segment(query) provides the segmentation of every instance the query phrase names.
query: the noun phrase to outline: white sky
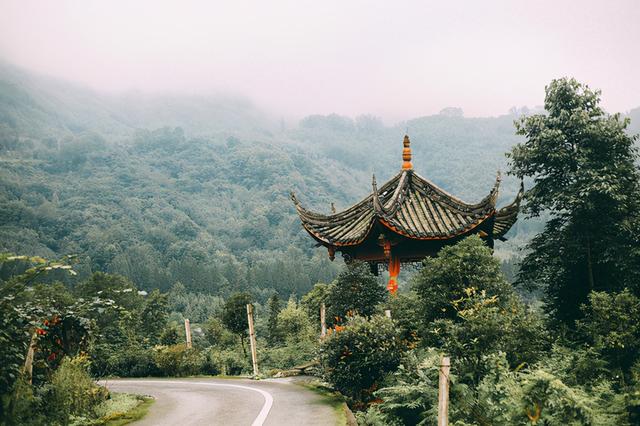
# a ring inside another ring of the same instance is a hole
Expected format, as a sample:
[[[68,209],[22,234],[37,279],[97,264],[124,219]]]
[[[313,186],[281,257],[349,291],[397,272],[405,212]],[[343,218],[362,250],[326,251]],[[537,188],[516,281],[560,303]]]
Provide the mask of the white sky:
[[[543,104],[544,86],[554,77],[573,76],[603,91],[604,105],[610,112],[625,111],[640,105],[640,1],[543,0],[529,1],[353,1],[349,0],[241,1],[113,1],[57,1],[0,0],[0,58],[24,67],[108,91],[132,90],[198,93],[221,92],[243,94],[274,113],[297,117],[313,113],[376,114],[388,122],[435,113],[447,106],[462,107],[466,116],[498,115],[515,106]]]

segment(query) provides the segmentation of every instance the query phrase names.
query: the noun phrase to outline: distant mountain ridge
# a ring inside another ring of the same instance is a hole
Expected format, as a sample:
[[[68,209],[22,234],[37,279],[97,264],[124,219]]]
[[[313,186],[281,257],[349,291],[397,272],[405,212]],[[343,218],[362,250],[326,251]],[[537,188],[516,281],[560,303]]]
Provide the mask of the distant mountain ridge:
[[[0,250],[49,256],[67,253],[81,253],[81,276],[96,270],[121,273],[133,279],[142,289],[167,288],[179,281],[192,290],[224,295],[236,289],[248,289],[266,297],[275,289],[283,295],[306,292],[317,280],[330,281],[338,269],[301,229],[288,194],[293,189],[303,204],[316,210],[329,212],[331,202],[339,209],[348,207],[370,192],[373,172],[381,183],[400,170],[402,138],[407,128],[411,139],[416,172],[471,203],[483,197],[494,182],[496,170],[506,171],[505,153],[520,139],[513,133],[515,114],[486,118],[466,118],[452,112],[414,119],[389,127],[373,116],[350,118],[334,115],[308,117],[288,129],[244,99],[141,95],[109,96],[60,81],[28,73],[6,64],[0,64]],[[512,241],[498,246],[498,252],[509,257],[540,224],[519,221],[508,236]],[[514,196],[519,184],[508,175],[504,180],[499,203]],[[632,111],[632,124],[640,122],[640,108]]]

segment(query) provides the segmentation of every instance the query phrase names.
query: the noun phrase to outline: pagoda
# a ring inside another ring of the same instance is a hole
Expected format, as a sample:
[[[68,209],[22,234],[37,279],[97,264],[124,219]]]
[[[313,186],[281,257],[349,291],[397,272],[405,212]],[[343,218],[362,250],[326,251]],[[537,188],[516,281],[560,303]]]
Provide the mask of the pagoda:
[[[495,184],[486,197],[476,204],[467,203],[445,191],[413,170],[409,137],[405,135],[402,170],[387,182],[378,188],[374,174],[372,185],[372,193],[360,202],[345,210],[327,215],[312,212],[302,207],[292,192],[291,196],[304,229],[321,245],[326,247],[331,260],[335,259],[335,252],[340,251],[346,262],[356,259],[367,262],[376,276],[380,265],[388,265],[390,279],[388,288],[391,293],[397,292],[397,277],[402,263],[418,262],[428,256],[434,256],[443,247],[454,244],[469,235],[477,235],[493,248],[495,239],[505,241],[504,236],[515,222],[523,192],[522,183],[514,202],[496,210],[496,204],[501,178],[498,172]]]

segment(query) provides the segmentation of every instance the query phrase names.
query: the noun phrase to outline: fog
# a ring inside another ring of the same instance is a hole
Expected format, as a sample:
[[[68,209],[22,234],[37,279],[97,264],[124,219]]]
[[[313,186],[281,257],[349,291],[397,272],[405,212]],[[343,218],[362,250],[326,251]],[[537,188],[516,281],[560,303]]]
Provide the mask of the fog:
[[[467,116],[500,115],[513,106],[534,106],[542,104],[545,86],[554,77],[571,76],[603,90],[603,106],[612,111],[626,111],[640,104],[640,83],[637,77],[640,60],[637,44],[640,40],[640,4],[636,1],[541,1],[531,2],[491,1],[426,2],[322,1],[225,2],[197,1],[0,1],[0,59],[28,69],[77,82],[99,90],[119,93],[133,90],[193,94],[223,93],[246,96],[275,115],[298,118],[311,113],[337,113],[352,116],[364,113],[379,115],[387,122],[436,113],[447,106],[461,107]]]

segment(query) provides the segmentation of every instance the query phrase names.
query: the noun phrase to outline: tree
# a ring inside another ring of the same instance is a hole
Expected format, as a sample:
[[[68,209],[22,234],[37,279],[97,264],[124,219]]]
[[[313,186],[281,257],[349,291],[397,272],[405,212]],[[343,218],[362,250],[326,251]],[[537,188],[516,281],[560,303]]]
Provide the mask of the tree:
[[[609,368],[614,371],[622,373],[622,377],[629,379],[631,367],[640,359],[640,299],[626,289],[618,293],[594,292],[590,293],[588,304],[583,305],[584,317],[577,322],[578,331],[582,334],[582,338],[592,347],[599,352],[602,358],[607,361]]]
[[[511,292],[511,286],[507,283],[501,270],[499,261],[493,257],[491,250],[478,236],[471,236],[453,246],[444,247],[435,258],[426,258],[423,262],[423,267],[414,278],[413,289],[417,294],[420,301],[422,323],[427,326],[435,319],[456,319],[459,315],[452,302],[465,297],[467,289],[472,288],[480,292],[484,291],[488,297],[496,296]]]
[[[316,283],[310,291],[302,297],[301,302],[302,307],[305,309],[310,319],[319,327],[320,321],[320,311],[322,303],[326,303],[329,295],[333,289],[334,284]]]
[[[378,305],[385,300],[387,294],[385,289],[372,274],[368,266],[362,262],[354,261],[347,265],[345,269],[340,273],[330,291],[327,300],[329,314],[327,320],[329,322],[334,320],[339,323],[345,319],[348,315],[360,315],[366,317],[371,316],[375,311]]]
[[[277,317],[277,334],[288,343],[298,343],[302,341],[310,341],[314,335],[312,325],[306,312],[298,305],[293,297],[291,297],[288,302],[286,307],[280,311]]]
[[[244,354],[246,358],[246,350],[244,340],[248,334],[248,326],[246,305],[253,302],[253,298],[248,292],[233,293],[226,302],[223,309],[223,314],[222,321],[226,328],[233,333],[239,336]]]
[[[168,296],[156,289],[146,296],[145,303],[141,313],[141,331],[143,332],[143,336],[149,339],[152,344],[156,344],[160,342],[160,338],[167,325],[168,313]]]
[[[600,106],[600,92],[571,79],[552,80],[546,88],[545,107],[546,113],[524,117],[515,123],[518,134],[525,137],[525,141],[516,145],[508,155],[510,159],[510,173],[521,178],[531,178],[534,184],[524,195],[524,212],[530,217],[536,217],[547,211],[552,217],[541,232],[529,244],[518,275],[518,284],[544,289],[547,309],[553,317],[572,328],[574,320],[580,316],[580,306],[587,301],[589,291],[615,291],[627,286],[637,292],[640,281],[640,266],[638,209],[640,201],[637,149],[633,145],[638,136],[630,136],[624,131],[630,122],[617,114],[609,115]]]
[[[267,338],[270,345],[278,344],[282,337],[279,333],[278,326],[278,316],[282,309],[281,301],[277,293],[274,293],[269,299],[267,303],[268,315],[268,334]]]

